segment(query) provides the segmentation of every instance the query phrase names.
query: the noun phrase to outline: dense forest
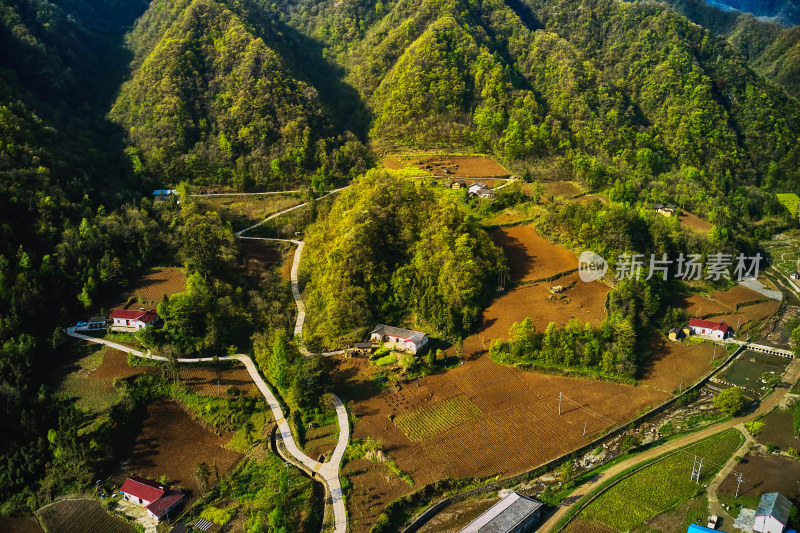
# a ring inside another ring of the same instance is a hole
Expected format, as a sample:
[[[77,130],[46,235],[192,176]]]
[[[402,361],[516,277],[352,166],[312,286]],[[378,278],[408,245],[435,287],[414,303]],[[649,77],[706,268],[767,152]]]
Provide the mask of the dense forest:
[[[313,346],[334,347],[360,339],[377,323],[405,324],[452,338],[460,337],[474,326],[501,270],[505,268],[502,252],[492,242],[488,235],[467,216],[457,202],[416,180],[404,180],[384,171],[371,171],[357,181],[337,199],[327,218],[310,227],[306,235],[307,251],[301,267],[301,282],[306,282],[306,341]]]

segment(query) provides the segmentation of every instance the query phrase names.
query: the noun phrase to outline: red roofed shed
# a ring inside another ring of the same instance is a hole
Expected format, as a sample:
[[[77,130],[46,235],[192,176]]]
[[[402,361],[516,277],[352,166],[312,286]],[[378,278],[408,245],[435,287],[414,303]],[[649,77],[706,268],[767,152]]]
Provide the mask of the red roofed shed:
[[[137,331],[149,325],[154,324],[160,319],[155,309],[145,310],[140,309],[136,310],[116,309],[111,312],[110,317],[112,321],[111,329],[117,331]]]
[[[169,487],[147,479],[136,476],[130,476],[123,484],[120,488],[120,492],[126,500],[143,505],[151,517],[157,520],[161,520],[168,512],[176,507],[184,500],[185,496],[182,492],[173,490]]]

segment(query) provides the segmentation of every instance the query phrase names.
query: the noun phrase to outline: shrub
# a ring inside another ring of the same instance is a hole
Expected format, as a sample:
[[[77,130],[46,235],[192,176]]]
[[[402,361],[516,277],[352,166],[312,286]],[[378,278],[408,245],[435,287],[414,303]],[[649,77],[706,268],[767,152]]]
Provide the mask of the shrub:
[[[787,454],[792,457],[796,459],[800,459],[800,451],[794,448],[791,447],[787,449]]]
[[[771,453],[777,450],[778,448],[775,444],[771,442],[766,442],[765,445],[766,449]]]
[[[397,357],[393,354],[389,354],[374,361],[373,365],[380,366],[386,366],[391,364],[395,364],[397,361]]]
[[[765,422],[761,420],[753,420],[745,424],[745,427],[752,436],[758,436],[765,427]]]

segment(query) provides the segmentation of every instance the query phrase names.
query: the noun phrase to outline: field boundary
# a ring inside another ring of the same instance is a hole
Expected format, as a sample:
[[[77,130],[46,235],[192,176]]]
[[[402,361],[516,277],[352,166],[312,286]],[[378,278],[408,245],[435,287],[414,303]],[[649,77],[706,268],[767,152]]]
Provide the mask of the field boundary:
[[[457,503],[470,497],[494,491],[520,482],[542,474],[565,462],[583,454],[595,448],[606,439],[615,437],[627,430],[636,426],[671,407],[686,395],[699,389],[717,373],[721,371],[746,349],[746,345],[740,345],[724,362],[679,395],[673,397],[630,421],[610,430],[586,445],[556,458],[525,472],[472,489],[460,494],[452,495],[437,502],[425,510],[412,520],[410,524],[403,529],[401,533],[412,533],[416,531],[437,513],[452,503]],[[385,515],[392,507],[393,502],[383,511]],[[373,533],[384,533],[382,529],[377,530],[373,529]],[[432,508],[437,508],[436,512],[430,513]],[[424,486],[419,491],[425,490]]]

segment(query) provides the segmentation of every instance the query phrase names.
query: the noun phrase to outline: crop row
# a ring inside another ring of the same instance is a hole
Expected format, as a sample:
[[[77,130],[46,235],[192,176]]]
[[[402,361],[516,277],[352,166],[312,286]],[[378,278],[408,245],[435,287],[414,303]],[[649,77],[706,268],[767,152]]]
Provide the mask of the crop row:
[[[398,415],[394,423],[411,441],[420,441],[453,428],[470,420],[480,417],[482,413],[478,407],[467,397],[463,394],[435,404]]]

